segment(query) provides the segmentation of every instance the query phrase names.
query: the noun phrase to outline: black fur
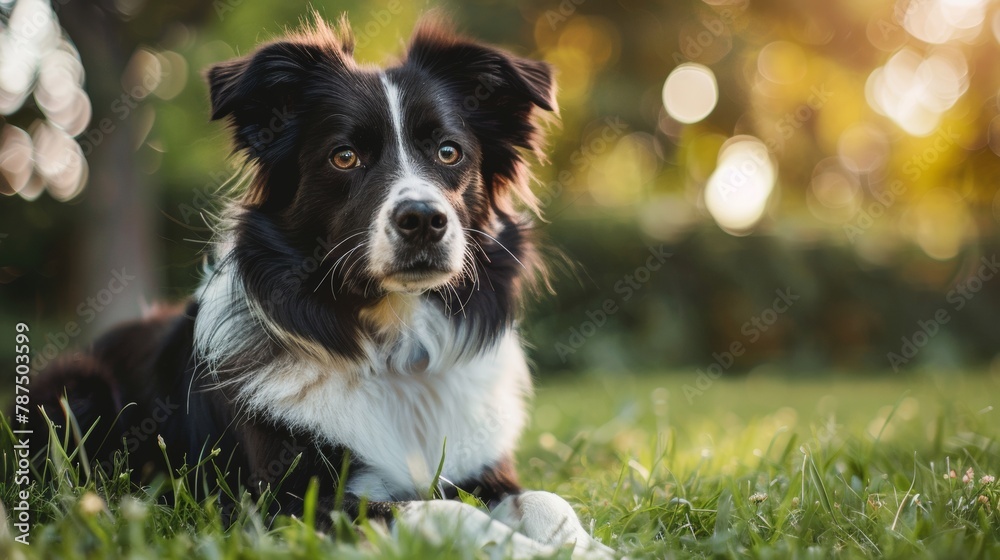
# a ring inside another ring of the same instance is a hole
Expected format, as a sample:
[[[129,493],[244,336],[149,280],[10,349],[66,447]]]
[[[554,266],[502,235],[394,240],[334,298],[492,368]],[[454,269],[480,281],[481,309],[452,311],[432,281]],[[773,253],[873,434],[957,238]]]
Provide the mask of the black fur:
[[[386,297],[348,237],[371,226],[389,178],[399,163],[385,141],[393,132],[378,72],[354,64],[352,41],[344,24],[338,32],[319,21],[314,27],[262,47],[246,57],[214,66],[206,73],[211,93],[211,117],[229,123],[236,148],[254,169],[252,183],[234,204],[227,229],[233,248],[219,265],[234,264],[249,298],[270,323],[339,357],[359,358],[361,337],[379,337],[360,315]],[[91,459],[109,468],[116,452],[125,446],[136,484],[165,469],[156,436],[163,438],[173,466],[192,464],[216,447],[223,452],[217,459],[231,488],[244,487],[256,494],[282,480],[295,457],[301,454],[299,465],[281,488],[274,512],[299,513],[309,479],[319,478],[323,507],[330,509],[343,475],[363,471],[367,466],[353,459],[346,474],[340,469],[351,450],[320,445],[269,418],[240,416],[228,383],[252,368],[290,352],[255,324],[232,333],[240,350],[214,369],[222,384],[206,379],[204,358],[196,352],[192,336],[200,305],[194,300],[182,310],[163,312],[109,332],[82,356],[66,360],[43,372],[35,384],[35,399],[59,425],[66,422],[56,402],[64,392],[81,426],[101,422],[86,446]],[[456,196],[455,208],[475,252],[476,275],[463,275],[448,288],[428,293],[465,333],[470,351],[488,346],[515,320],[526,285],[538,271],[529,218],[515,210],[517,200],[533,208],[522,150],[539,150],[535,110],[555,110],[553,76],[547,64],[526,60],[454,35],[436,22],[425,22],[417,29],[404,62],[386,71],[400,87],[410,130],[419,131],[418,150],[435,150],[442,139],[457,140],[466,154],[461,165],[423,168]],[[458,485],[492,503],[519,489],[509,457]],[[367,165],[360,173],[339,173],[328,163],[332,149],[349,143]],[[371,503],[368,515],[390,517],[391,503]],[[342,508],[357,515],[359,497],[346,495]],[[249,312],[242,301],[229,311],[233,317]],[[36,414],[35,430],[45,430]]]

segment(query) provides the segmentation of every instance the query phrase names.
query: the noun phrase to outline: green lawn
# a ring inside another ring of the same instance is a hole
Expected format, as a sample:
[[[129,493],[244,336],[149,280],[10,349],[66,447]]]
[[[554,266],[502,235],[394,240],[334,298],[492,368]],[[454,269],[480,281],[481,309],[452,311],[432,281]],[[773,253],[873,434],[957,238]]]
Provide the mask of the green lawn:
[[[998,411],[992,406],[1000,391],[1000,375],[942,375],[934,377],[857,377],[803,381],[774,377],[752,377],[715,382],[689,403],[683,385],[695,383],[695,374],[681,373],[669,376],[592,376],[545,381],[537,392],[533,426],[523,441],[519,464],[524,486],[555,491],[576,504],[582,519],[599,539],[634,558],[674,556],[828,557],[832,556],[949,557],[1000,556],[999,482],[990,482],[986,475],[1000,475]],[[115,479],[99,484],[69,481],[83,475],[71,472],[61,482],[34,488],[33,501],[43,522],[34,527],[31,546],[12,545],[9,534],[0,535],[0,558],[204,558],[427,557],[438,553],[452,557],[488,557],[492,551],[470,551],[453,544],[431,545],[410,534],[390,539],[373,526],[357,531],[342,522],[333,537],[316,534],[304,520],[282,519],[267,529],[248,502],[238,528],[222,529],[214,505],[182,498],[173,507],[160,506],[154,496],[172,483],[130,494],[126,483]],[[9,509],[14,490],[10,450],[4,452],[2,498]]]

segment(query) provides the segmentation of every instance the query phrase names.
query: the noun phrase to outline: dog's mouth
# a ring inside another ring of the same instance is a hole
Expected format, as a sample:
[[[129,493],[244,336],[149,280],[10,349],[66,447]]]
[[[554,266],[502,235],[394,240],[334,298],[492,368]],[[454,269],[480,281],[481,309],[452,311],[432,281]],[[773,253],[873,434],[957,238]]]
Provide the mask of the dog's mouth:
[[[382,285],[389,291],[412,292],[420,292],[437,288],[446,284],[454,278],[457,272],[439,262],[423,259],[417,259],[397,266],[386,272],[381,279]]]

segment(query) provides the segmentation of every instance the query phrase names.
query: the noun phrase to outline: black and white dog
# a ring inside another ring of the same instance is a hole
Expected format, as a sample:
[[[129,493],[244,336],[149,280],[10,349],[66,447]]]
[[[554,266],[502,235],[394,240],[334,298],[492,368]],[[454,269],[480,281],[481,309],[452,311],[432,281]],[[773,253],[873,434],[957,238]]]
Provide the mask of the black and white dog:
[[[582,527],[572,508],[555,494],[520,489],[512,455],[526,421],[525,402],[532,384],[516,328],[522,294],[540,270],[527,209],[534,207],[524,153],[539,150],[539,116],[556,109],[552,68],[457,36],[439,21],[425,19],[416,29],[403,63],[384,69],[356,64],[346,20],[336,29],[318,19],[314,25],[207,71],[213,118],[227,121],[251,171],[249,184],[224,214],[211,270],[193,301],[180,311],[157,313],[104,335],[89,351],[43,373],[34,390],[50,417],[64,424],[57,402],[64,393],[80,425],[98,424],[86,447],[92,460],[109,461],[125,441],[136,480],[166,467],[155,436],[161,436],[173,465],[196,462],[218,448],[230,482],[255,491],[276,490],[280,513],[299,514],[310,479],[319,479],[321,508],[366,515],[421,530],[445,529],[477,543],[510,543],[518,556],[547,552],[571,542],[577,552],[608,553]],[[456,500],[427,500],[434,485],[448,498],[462,489],[482,498],[491,514]]]

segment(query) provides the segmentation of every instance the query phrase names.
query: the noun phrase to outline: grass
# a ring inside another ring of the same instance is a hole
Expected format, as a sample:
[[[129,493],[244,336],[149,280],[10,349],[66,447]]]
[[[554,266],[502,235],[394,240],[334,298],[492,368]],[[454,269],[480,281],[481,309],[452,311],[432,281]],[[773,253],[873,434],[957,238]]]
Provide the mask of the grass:
[[[1000,393],[1000,376],[990,374],[800,380],[769,376],[717,381],[688,403],[683,386],[694,382],[695,375],[682,373],[670,376],[593,376],[548,380],[538,389],[533,425],[523,441],[519,465],[524,486],[555,491],[570,500],[598,538],[632,557],[995,557],[1000,555],[1000,522],[997,512],[1000,484],[982,477],[1000,474],[997,438],[1000,428],[993,402]],[[341,518],[329,536],[316,533],[307,520],[281,518],[267,527],[256,513],[257,505],[244,500],[236,526],[224,530],[213,501],[195,502],[179,478],[136,491],[119,475],[87,479],[79,470],[68,469],[31,489],[37,520],[28,547],[13,544],[9,533],[0,535],[0,558],[105,558],[196,559],[317,558],[488,557],[491,551],[472,551],[453,543],[430,543],[412,534],[389,537],[377,527],[364,525],[358,530]],[[9,442],[4,440],[3,479],[0,498],[9,509],[15,492]],[[166,506],[161,495],[172,486],[180,498]]]

